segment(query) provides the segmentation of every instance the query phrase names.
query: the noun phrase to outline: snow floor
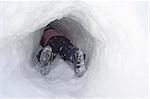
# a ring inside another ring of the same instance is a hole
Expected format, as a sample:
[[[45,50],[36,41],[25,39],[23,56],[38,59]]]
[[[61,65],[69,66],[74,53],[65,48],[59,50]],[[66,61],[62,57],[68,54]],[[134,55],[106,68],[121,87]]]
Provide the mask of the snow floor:
[[[147,62],[147,25],[147,2],[100,2],[96,1],[90,2],[76,2],[78,1],[70,2],[60,2],[53,1],[49,2],[0,2],[0,97],[48,97],[53,99],[53,97],[71,98],[86,97],[147,97],[148,95],[148,73],[147,69],[148,69],[146,62]],[[56,19],[62,19],[63,17],[72,18],[78,22],[81,32],[79,32],[75,29],[70,29],[75,32],[72,34],[73,40],[77,45],[80,48],[87,53],[88,57],[86,61],[88,68],[87,72],[83,77],[79,78],[74,77],[73,71],[69,68],[68,64],[61,59],[57,59],[53,62],[53,66],[57,67],[51,71],[49,75],[45,76],[41,76],[33,67],[32,61],[32,54],[37,47],[44,27],[50,22],[54,21]]]

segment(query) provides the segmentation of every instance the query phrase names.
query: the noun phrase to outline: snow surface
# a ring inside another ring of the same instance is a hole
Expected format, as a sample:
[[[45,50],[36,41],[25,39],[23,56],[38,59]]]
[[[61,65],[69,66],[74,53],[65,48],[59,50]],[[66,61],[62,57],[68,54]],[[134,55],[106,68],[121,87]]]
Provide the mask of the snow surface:
[[[146,59],[147,51],[147,2],[112,2],[108,3],[102,2],[54,2],[0,2],[0,96],[6,97],[13,96],[17,97],[21,96],[22,97],[26,96],[33,97],[54,97],[63,96],[64,98],[75,97],[81,96],[82,97],[87,96],[97,97],[95,96],[105,97],[128,96],[143,97],[148,95],[147,88],[148,88],[147,69]],[[60,19],[63,17],[71,17],[78,21],[84,28],[87,32],[80,35],[76,35],[78,40],[73,39],[78,45],[81,48],[88,53],[89,57],[88,69],[86,73],[82,78],[78,78],[74,77],[74,73],[64,61],[60,59],[55,60],[53,65],[58,66],[47,76],[42,76],[33,68],[32,59],[32,54],[37,47],[40,39],[43,28],[50,22],[56,19]]]

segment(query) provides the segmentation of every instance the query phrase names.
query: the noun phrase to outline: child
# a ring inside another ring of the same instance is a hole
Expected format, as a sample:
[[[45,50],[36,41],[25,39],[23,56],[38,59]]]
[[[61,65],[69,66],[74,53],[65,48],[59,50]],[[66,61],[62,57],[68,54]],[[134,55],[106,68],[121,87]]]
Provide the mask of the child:
[[[76,76],[80,77],[84,74],[86,70],[85,63],[85,55],[79,48],[75,47],[67,37],[62,33],[57,31],[55,26],[54,28],[51,23],[49,24],[48,24],[44,30],[40,43],[40,46],[37,53],[36,52],[36,56],[38,63],[39,68],[40,66],[40,73],[43,75],[47,75],[50,71],[50,64],[54,59],[57,56],[55,55],[60,55],[61,58],[65,61],[70,61],[74,66],[74,71]]]

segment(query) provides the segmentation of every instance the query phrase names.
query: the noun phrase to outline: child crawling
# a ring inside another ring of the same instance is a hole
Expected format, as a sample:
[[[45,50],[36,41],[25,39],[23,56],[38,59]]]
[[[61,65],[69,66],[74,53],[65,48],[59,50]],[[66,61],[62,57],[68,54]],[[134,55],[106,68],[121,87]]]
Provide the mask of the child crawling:
[[[78,77],[80,77],[84,74],[86,70],[85,63],[85,55],[80,49],[73,45],[69,39],[63,35],[65,33],[58,32],[55,26],[54,28],[53,26],[50,22],[50,24],[48,24],[44,30],[42,37],[40,42],[38,51],[36,53],[35,58],[37,59],[37,63],[39,67],[41,75],[47,75],[50,71],[51,63],[55,58],[58,54],[64,61],[69,61],[73,64],[74,68],[75,75]]]

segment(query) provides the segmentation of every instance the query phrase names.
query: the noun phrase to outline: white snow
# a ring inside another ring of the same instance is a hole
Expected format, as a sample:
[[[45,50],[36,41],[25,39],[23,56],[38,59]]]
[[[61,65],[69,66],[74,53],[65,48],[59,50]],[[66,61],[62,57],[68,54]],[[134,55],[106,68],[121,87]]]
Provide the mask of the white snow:
[[[128,97],[132,96],[137,97],[144,97],[148,95],[148,83],[147,58],[147,24],[147,2],[112,2],[108,3],[95,1],[96,2],[58,2],[54,1],[52,2],[0,2],[0,96],[4,97],[8,97],[12,96],[19,97],[19,96],[23,97],[27,96],[31,97],[35,96],[36,97],[55,97],[64,96],[61,98],[67,98],[79,96],[84,97],[84,96],[101,97]],[[82,24],[87,33],[82,33],[78,35],[74,35],[74,42],[76,42],[78,47],[79,47],[88,53],[89,57],[88,64],[89,67],[86,73],[82,78],[78,78],[74,77],[74,73],[64,61],[58,58],[53,64],[53,66],[58,66],[52,70],[48,76],[41,76],[33,67],[31,58],[33,51],[37,48],[42,32],[43,28],[50,22],[56,19],[60,19],[63,17],[72,17],[76,20],[81,24]]]

